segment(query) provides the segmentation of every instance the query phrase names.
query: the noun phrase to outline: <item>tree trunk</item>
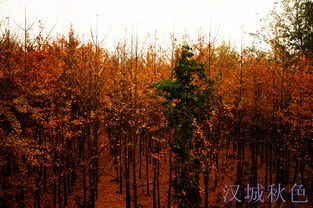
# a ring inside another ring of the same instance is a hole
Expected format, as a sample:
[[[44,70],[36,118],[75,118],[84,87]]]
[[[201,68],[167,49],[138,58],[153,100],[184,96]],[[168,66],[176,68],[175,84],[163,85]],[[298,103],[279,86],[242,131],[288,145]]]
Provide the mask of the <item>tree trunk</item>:
[[[129,178],[129,170],[130,158],[128,154],[129,151],[127,145],[127,139],[128,138],[124,137],[125,142],[124,143],[124,160],[125,176],[125,184],[126,200],[126,208],[131,208],[130,189]]]
[[[157,161],[157,182],[156,180],[157,184],[157,200],[158,208],[162,207],[161,206],[160,199],[160,184],[159,180],[160,172],[160,158],[158,158]],[[158,152],[157,150],[158,154],[159,154],[161,147],[160,142],[158,145]]]
[[[172,159],[171,150],[169,150],[169,176],[168,191],[168,206],[166,207],[171,208],[171,194],[172,178]]]
[[[123,174],[122,155],[123,155],[122,152],[122,136],[119,132],[118,136],[119,135],[119,160],[118,159],[119,165],[119,193],[122,194],[123,192]],[[125,161],[125,158],[124,159]]]
[[[59,167],[59,171],[57,172],[59,172],[58,181],[58,200],[59,208],[62,208],[62,204],[61,193],[61,170]]]
[[[133,132],[132,137],[133,135],[133,155],[132,159],[133,171],[133,190],[134,204],[134,208],[137,208],[137,190],[136,173],[136,150],[137,140],[137,136],[136,132]]]
[[[154,155],[153,160],[153,208],[154,208],[158,207],[156,205],[156,176],[157,178],[156,174],[157,176],[156,169],[156,159]]]
[[[148,197],[150,195],[149,190],[150,189],[149,184],[149,158],[148,153],[149,155],[148,151],[148,147],[146,153],[146,181],[147,187],[146,192]],[[148,146],[148,141],[147,144]]]
[[[140,136],[139,139],[139,149],[140,147],[139,152],[139,179],[143,178],[142,177],[142,157],[143,151],[142,144],[143,146],[142,142],[143,144],[142,140],[142,136]]]

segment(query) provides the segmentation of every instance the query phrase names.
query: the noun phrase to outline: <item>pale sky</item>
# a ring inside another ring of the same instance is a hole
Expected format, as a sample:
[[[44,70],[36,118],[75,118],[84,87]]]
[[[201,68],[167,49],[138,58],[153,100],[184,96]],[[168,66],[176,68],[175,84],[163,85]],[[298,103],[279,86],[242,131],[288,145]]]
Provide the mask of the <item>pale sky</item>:
[[[49,31],[52,26],[56,24],[54,33],[66,34],[69,30],[70,24],[73,24],[75,30],[81,37],[84,33],[87,38],[90,34],[90,28],[95,29],[98,15],[98,29],[100,38],[106,36],[104,47],[110,48],[118,41],[124,39],[125,27],[128,35],[138,27],[138,33],[141,40],[145,38],[148,32],[153,37],[156,30],[160,41],[170,41],[170,33],[174,32],[179,36],[186,33],[195,39],[200,29],[203,33],[207,33],[211,30],[213,34],[218,34],[219,41],[223,40],[230,41],[235,45],[240,45],[242,34],[242,27],[245,32],[255,32],[260,24],[259,20],[267,14],[273,6],[273,0],[47,0],[0,0],[0,20],[4,21],[6,17],[10,17],[10,24],[13,28],[17,24],[24,25],[25,10],[29,24],[35,20],[41,20],[47,27],[46,31]],[[248,35],[244,34],[245,45],[249,45],[251,40]]]

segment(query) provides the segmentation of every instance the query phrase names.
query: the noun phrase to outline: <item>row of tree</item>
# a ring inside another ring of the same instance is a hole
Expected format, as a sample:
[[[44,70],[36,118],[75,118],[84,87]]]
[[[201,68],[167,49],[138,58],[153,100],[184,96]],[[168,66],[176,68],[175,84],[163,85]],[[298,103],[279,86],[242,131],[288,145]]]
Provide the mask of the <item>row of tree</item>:
[[[125,193],[125,207],[140,207],[140,190],[144,189],[147,196],[152,195],[152,206],[206,207],[222,204],[222,184],[229,183],[245,187],[246,183],[256,188],[258,183],[267,187],[272,184],[292,185],[296,183],[303,185],[311,203],[313,190],[312,175],[312,106],[312,39],[312,6],[312,1],[283,1],[285,15],[274,14],[279,18],[272,20],[273,37],[268,41],[272,49],[266,53],[250,47],[237,52],[224,42],[218,46],[208,36],[201,36],[196,44],[185,40],[178,44],[173,34],[171,51],[165,51],[154,43],[140,49],[138,38],[133,36],[117,46],[112,54],[100,47],[96,34],[89,43],[80,42],[71,29],[67,37],[47,38],[41,33],[35,38],[30,38],[26,27],[23,39],[18,39],[7,27],[0,39],[0,145],[1,153],[0,168],[0,206],[5,207],[40,207],[44,206],[62,207],[70,204],[69,196],[74,195],[78,207],[96,207],[96,200],[99,196],[98,187],[100,174],[111,174],[102,171],[103,167],[99,167],[99,158],[106,144],[99,140],[99,135],[107,135],[115,170],[114,177],[120,194]],[[160,173],[165,169],[168,174],[167,186],[162,186]],[[240,188],[237,197],[244,199],[245,189]],[[284,195],[290,205],[294,205],[289,195]],[[166,199],[162,198],[162,191],[167,191]],[[243,205],[237,201],[237,206]]]

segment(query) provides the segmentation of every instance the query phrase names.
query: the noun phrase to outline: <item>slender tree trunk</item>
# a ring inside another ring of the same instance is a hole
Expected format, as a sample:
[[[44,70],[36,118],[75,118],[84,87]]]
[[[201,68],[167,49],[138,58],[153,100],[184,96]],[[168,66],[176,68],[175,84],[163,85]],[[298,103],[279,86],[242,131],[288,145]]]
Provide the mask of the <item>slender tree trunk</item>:
[[[166,207],[171,208],[171,194],[172,178],[172,154],[170,149],[169,152],[169,176],[168,191],[168,206]]]
[[[241,170],[242,172],[241,167],[241,153],[239,145],[240,147],[239,143],[237,149],[238,150],[237,155],[238,159],[237,157],[237,173],[236,186],[237,184],[240,188],[241,184],[241,176],[242,178]],[[238,201],[236,201],[236,207],[239,207],[240,205]],[[240,192],[237,193],[240,194]]]
[[[218,174],[219,162],[218,158],[219,159],[218,155],[220,154],[218,154],[219,148],[218,139],[216,139],[216,146],[215,161],[216,170],[215,175],[214,186],[216,189],[218,182]]]
[[[239,117],[239,124],[237,128],[239,134],[237,134],[237,139],[238,137],[237,144],[237,168],[236,185],[238,185],[240,188],[242,184],[242,173],[243,167],[242,165],[243,161],[242,154],[243,148],[241,130],[241,120]],[[237,200],[236,203],[236,207],[240,207],[241,205]],[[238,194],[238,198],[241,198],[241,192],[239,189]]]
[[[300,168],[301,172],[300,173],[301,175],[301,183],[305,188],[306,184],[305,177],[304,178],[305,163],[305,158],[302,156],[300,163],[301,170]]]
[[[160,158],[158,158],[157,163],[157,182],[156,180],[157,184],[157,200],[158,208],[162,207],[161,206],[160,199],[160,183],[159,179],[160,173]],[[158,154],[159,154],[161,147],[160,142],[158,145],[158,152],[157,150]]]
[[[82,153],[82,159],[83,163],[82,167],[83,175],[83,205],[86,206],[87,206],[87,187],[86,180],[87,182],[86,163],[88,162],[86,158],[85,144],[86,136],[87,133],[85,128],[83,128],[82,137],[81,147]]]
[[[269,163],[268,159],[269,161],[268,154],[268,142],[266,142],[265,145],[265,167],[266,165],[265,172],[265,186],[267,189],[268,185],[268,177],[269,167]]]
[[[229,151],[230,143],[230,136],[228,136],[227,139],[226,152],[226,163],[228,160]]]
[[[299,162],[297,156],[295,156],[295,160],[296,162],[294,171],[293,184],[295,184],[297,179],[298,165]]]
[[[47,192],[47,168],[45,164],[43,168],[44,169],[43,172],[43,191],[46,192]]]
[[[38,197],[37,200],[37,204],[38,202],[37,207],[38,208],[42,207],[41,206],[41,195],[40,180],[40,176],[38,180],[37,196]]]
[[[272,176],[273,172],[273,163],[272,150],[272,146],[270,143],[269,157],[270,155],[269,162],[269,176],[270,184],[273,184],[273,174]]]
[[[205,201],[205,208],[208,208],[209,207],[208,194],[209,189],[208,191],[208,189],[209,185],[208,187],[209,183],[208,185],[209,179],[208,181],[209,174],[208,176],[208,171],[206,170],[204,174],[204,185],[205,197],[204,195]]]
[[[56,203],[57,199],[56,192],[57,187],[55,186],[57,186],[56,183],[55,175],[54,174],[53,185],[53,208],[56,208]]]
[[[119,138],[119,161],[118,159],[119,165],[119,193],[122,194],[123,192],[123,174],[122,159],[122,135],[119,133],[118,132]],[[125,158],[124,159],[125,161]]]
[[[70,195],[71,193],[71,172],[70,172],[71,170],[70,165],[71,165],[70,161],[71,155],[70,151],[72,146],[71,143],[71,141],[68,141],[66,147],[67,156],[66,157],[66,167],[67,173],[66,171],[67,183],[67,194]]]
[[[57,172],[59,172],[58,181],[58,202],[59,208],[62,208],[62,204],[61,191],[61,170],[59,167],[59,171]]]
[[[281,163],[281,159],[280,155],[281,153],[280,149],[280,145],[279,143],[275,144],[277,145],[276,154],[275,154],[276,170],[276,184],[281,183],[281,176],[280,178],[281,174],[280,171]]]
[[[129,175],[130,172],[129,171],[130,158],[128,154],[129,150],[129,148],[127,146],[127,139],[128,138],[124,137],[124,159],[125,175],[125,184],[126,200],[126,208],[130,208],[131,206],[130,192]]]
[[[87,178],[86,173],[86,168],[84,163],[83,168],[83,202],[85,207],[87,203],[87,186],[86,182]]]
[[[149,190],[150,189],[149,184],[149,158],[148,153],[149,155],[148,151],[148,147],[147,146],[146,155],[146,181],[147,187],[146,192],[147,190],[147,196],[148,196],[150,195]],[[148,146],[148,141],[147,144]]]
[[[209,198],[208,200],[209,192],[209,169],[208,171],[209,163],[209,150],[205,150],[207,151],[207,158],[205,162],[206,165],[204,175],[204,184],[205,200],[205,208],[208,208],[209,206]]]
[[[21,199],[20,204],[20,208],[25,208],[25,195],[24,186],[21,186],[20,189],[20,195]]]
[[[156,208],[157,207],[156,198],[156,179],[157,175],[156,166],[156,159],[154,156],[152,160],[153,160],[153,208]]]
[[[54,151],[53,170],[53,208],[56,208],[57,206],[57,178],[56,180],[57,172],[57,168],[56,164],[57,156],[56,150]]]
[[[133,171],[133,190],[134,204],[134,208],[137,208],[137,190],[136,173],[136,150],[137,140],[137,136],[136,132],[133,132],[132,137],[133,135],[133,155],[132,159]]]
[[[140,147],[139,152],[139,179],[143,178],[142,177],[142,157],[143,151],[142,144],[143,146],[142,142],[143,144],[142,139],[142,138],[140,135],[139,140],[139,149]]]
[[[64,171],[63,172],[63,187],[64,201],[64,206],[67,206],[68,205],[67,196],[67,184],[66,175]]]
[[[38,170],[38,175],[36,179],[36,188],[34,196],[34,208],[40,208],[41,203],[40,200],[40,173],[41,175],[40,171],[42,170]]]

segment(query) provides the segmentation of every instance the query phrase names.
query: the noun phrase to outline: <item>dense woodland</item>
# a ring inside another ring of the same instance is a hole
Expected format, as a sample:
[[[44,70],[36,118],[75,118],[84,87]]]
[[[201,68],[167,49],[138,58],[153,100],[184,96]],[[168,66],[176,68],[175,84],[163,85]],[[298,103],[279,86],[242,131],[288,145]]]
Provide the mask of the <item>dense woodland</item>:
[[[254,36],[270,45],[267,51],[253,47],[236,50],[224,42],[217,44],[211,34],[200,34],[197,42],[190,41],[187,34],[182,38],[171,35],[170,47],[165,48],[158,45],[157,37],[149,43],[142,44],[137,35],[133,34],[117,45],[113,52],[102,47],[97,34],[93,33],[90,41],[81,41],[72,27],[68,34],[51,38],[43,25],[39,23],[39,33],[35,36],[29,35],[32,28],[25,25],[19,34],[10,28],[8,18],[1,23],[0,54],[0,207],[41,208],[86,207],[159,207],[312,207],[313,193],[313,98],[312,70],[313,66],[313,1],[284,0],[279,5],[282,11],[273,10],[268,19],[267,34],[259,30]],[[247,197],[251,187],[258,187],[263,186],[263,202],[251,196]],[[277,191],[273,199],[267,195],[272,184],[286,188],[280,197]],[[230,185],[239,185],[237,200],[226,194]],[[295,183],[306,193],[293,198],[290,191]]]

